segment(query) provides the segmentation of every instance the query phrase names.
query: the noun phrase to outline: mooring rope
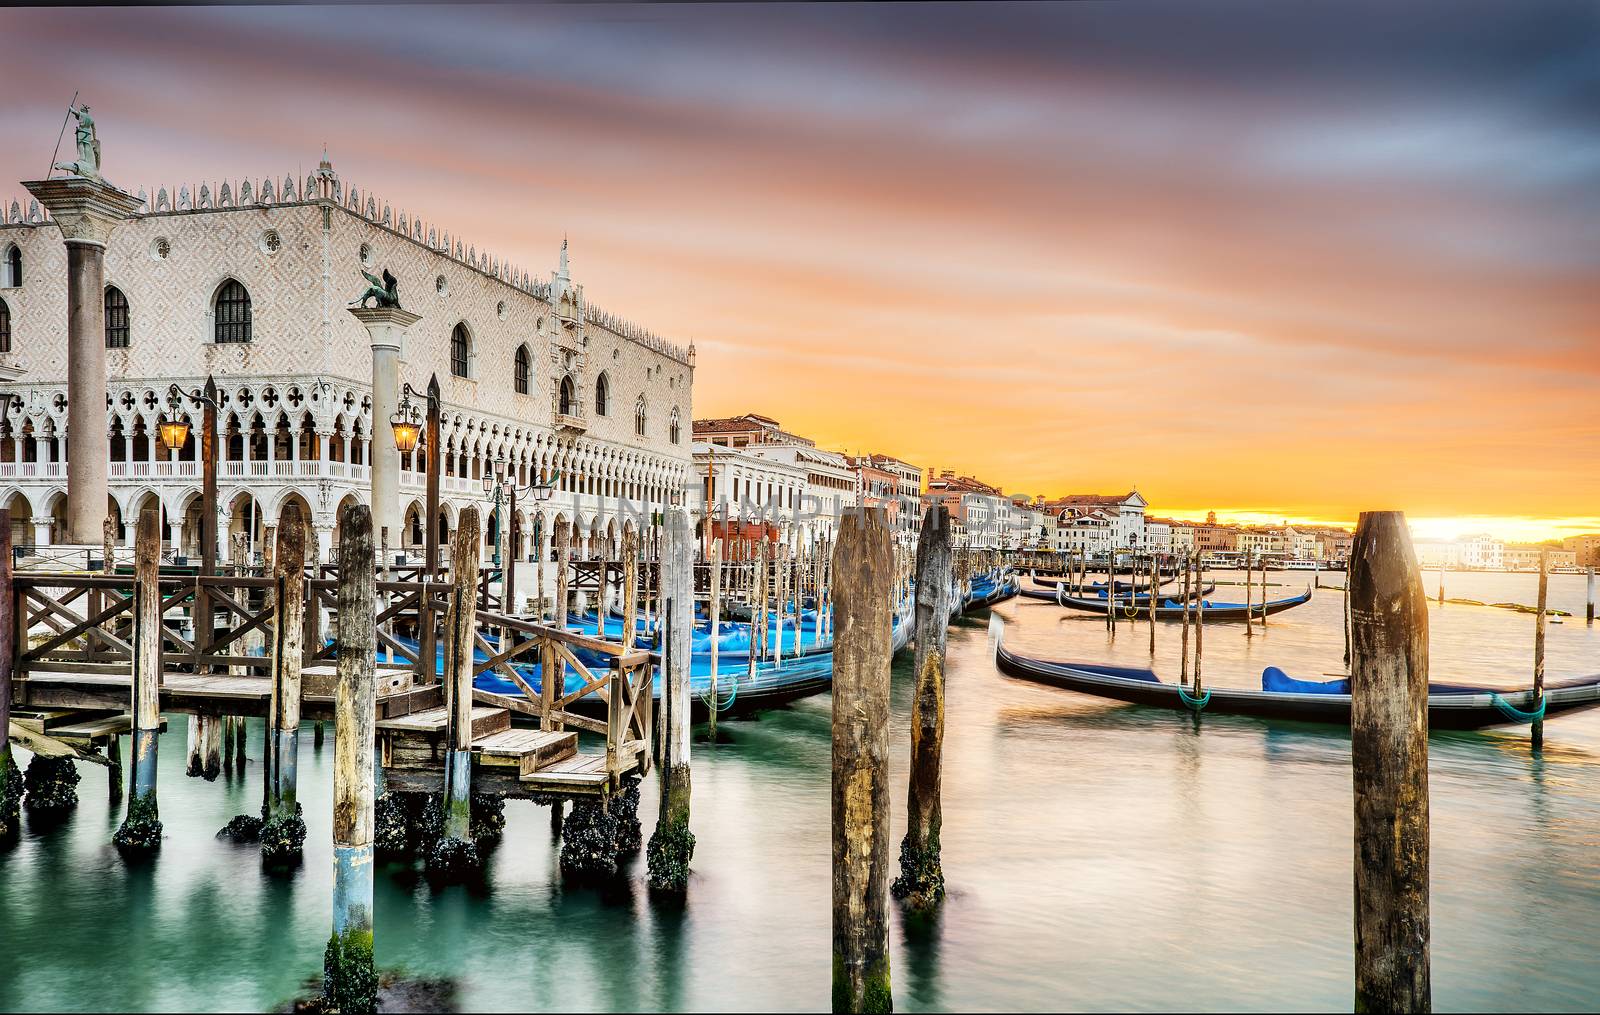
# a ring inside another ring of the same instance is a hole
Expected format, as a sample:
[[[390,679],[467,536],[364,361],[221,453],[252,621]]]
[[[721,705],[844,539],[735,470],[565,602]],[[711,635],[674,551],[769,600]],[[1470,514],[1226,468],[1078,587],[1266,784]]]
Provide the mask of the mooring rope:
[[[1199,697],[1190,696],[1180,684],[1176,689],[1180,699],[1187,707],[1196,712],[1202,711],[1208,703],[1211,696],[1211,688],[1205,688]]]
[[[1530,723],[1542,720],[1545,714],[1547,699],[1541,695],[1538,705],[1535,710],[1526,712],[1518,709],[1498,693],[1491,692],[1490,697],[1496,708],[1507,718],[1513,722]]]

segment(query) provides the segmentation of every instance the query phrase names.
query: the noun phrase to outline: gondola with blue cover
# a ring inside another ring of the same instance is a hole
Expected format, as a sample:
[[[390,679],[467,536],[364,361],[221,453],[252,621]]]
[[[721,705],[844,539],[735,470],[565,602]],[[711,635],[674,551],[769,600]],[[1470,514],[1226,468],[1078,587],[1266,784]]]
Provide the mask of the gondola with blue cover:
[[[1294,679],[1275,666],[1264,670],[1261,690],[1209,687],[1196,696],[1191,689],[1161,680],[1151,669],[1084,663],[1051,661],[1015,654],[1004,646],[1004,625],[997,622],[996,663],[1002,673],[1017,678],[1126,703],[1216,714],[1292,720],[1349,726],[1352,705],[1348,679],[1318,682]],[[1471,730],[1529,722],[1600,707],[1600,673],[1546,684],[1542,704],[1530,688],[1507,690],[1478,686],[1430,682],[1428,701],[1429,728],[1436,730]]]

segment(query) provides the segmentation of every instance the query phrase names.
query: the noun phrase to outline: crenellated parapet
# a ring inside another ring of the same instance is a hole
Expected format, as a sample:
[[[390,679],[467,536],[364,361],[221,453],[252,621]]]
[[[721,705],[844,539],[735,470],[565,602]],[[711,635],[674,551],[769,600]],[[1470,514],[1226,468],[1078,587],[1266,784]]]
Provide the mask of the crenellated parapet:
[[[483,251],[419,215],[400,209],[340,178],[325,158],[318,170],[301,179],[291,173],[280,180],[270,177],[239,181],[207,182],[156,188],[153,198],[142,186],[137,192],[138,206],[133,218],[208,211],[316,204],[331,205],[553,306],[566,280],[558,276],[541,278],[499,256]],[[637,324],[594,306],[581,297],[581,287],[572,287],[578,292],[582,320],[685,365],[694,366],[691,351]],[[3,208],[0,225],[40,226],[52,223],[49,213],[30,197],[26,206],[16,199]]]

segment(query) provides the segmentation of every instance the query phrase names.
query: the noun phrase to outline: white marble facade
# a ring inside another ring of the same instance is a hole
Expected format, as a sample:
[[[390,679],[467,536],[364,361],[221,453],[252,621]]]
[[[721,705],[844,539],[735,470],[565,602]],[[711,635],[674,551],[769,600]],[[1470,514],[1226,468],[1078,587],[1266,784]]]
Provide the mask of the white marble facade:
[[[444,404],[441,529],[450,531],[461,508],[484,501],[479,479],[487,463],[503,455],[524,485],[559,474],[558,491],[543,507],[519,501],[518,556],[525,560],[559,514],[572,523],[584,550],[620,533],[631,508],[643,516],[679,498],[693,474],[689,449],[694,354],[590,306],[567,272],[564,248],[556,271],[534,278],[342,183],[327,165],[312,177],[156,192],[109,240],[104,279],[128,301],[128,345],[108,350],[108,427],[111,434],[110,511],[125,528],[152,497],[164,511],[175,550],[194,553],[201,478],[190,447],[171,460],[154,436],[170,382],[197,388],[210,373],[221,390],[219,532],[246,534],[253,549],[293,498],[308,512],[323,557],[330,551],[338,508],[347,498],[369,499],[368,435],[375,424],[370,409],[371,355],[366,332],[343,308],[365,285],[359,269],[394,272],[403,307],[422,316],[407,335],[400,378],[420,391],[437,374]],[[66,454],[66,257],[60,231],[36,210],[0,206],[0,310],[9,320],[9,343],[0,342],[0,395],[16,395],[0,414],[0,505],[11,509],[15,542],[51,543],[63,510]],[[216,295],[232,279],[250,294],[251,341],[215,342]],[[422,541],[422,466],[403,460],[400,485],[405,532],[390,535],[396,550]],[[466,377],[452,374],[451,338],[460,325],[470,338]],[[518,349],[529,361],[527,393],[516,390]],[[20,256],[21,278],[11,277],[12,247]],[[606,387],[604,414],[595,396]]]

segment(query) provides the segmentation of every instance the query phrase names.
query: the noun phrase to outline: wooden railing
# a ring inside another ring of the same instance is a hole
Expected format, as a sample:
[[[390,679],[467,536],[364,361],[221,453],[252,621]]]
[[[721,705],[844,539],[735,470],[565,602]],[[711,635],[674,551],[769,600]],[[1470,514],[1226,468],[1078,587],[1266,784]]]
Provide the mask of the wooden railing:
[[[580,729],[606,737],[607,769],[614,779],[631,768],[637,755],[641,773],[648,771],[653,713],[653,677],[659,657],[656,653],[491,611],[479,609],[476,649],[486,657],[474,663],[474,677],[489,671],[506,678],[521,691],[520,697],[475,690],[478,700],[540,718],[543,729]],[[516,668],[517,661],[539,662],[542,688],[536,691]],[[575,709],[591,693],[606,707],[603,721]],[[606,665],[599,672],[579,657],[578,651],[604,656]],[[568,669],[580,677],[580,684],[569,692],[565,688]],[[485,627],[499,631],[497,643],[491,643],[481,630]]]
[[[660,657],[653,652],[532,622],[503,612],[496,597],[484,607],[485,580],[476,589],[474,648],[486,658],[474,662],[473,676],[492,671],[520,688],[520,696],[474,691],[475,699],[537,718],[546,730],[583,730],[605,737],[608,773],[615,779],[636,767],[648,771],[653,717],[653,676]],[[15,597],[15,677],[24,678],[31,672],[131,675],[134,659],[135,581],[127,574],[18,573],[11,576]],[[251,633],[266,635],[278,616],[273,593],[280,579],[256,574],[203,576],[166,572],[158,574],[162,671],[265,674],[272,663],[269,656],[242,650]],[[438,640],[455,586],[444,582],[378,581],[375,650],[410,664],[419,685],[438,680]],[[303,661],[307,664],[335,659],[334,641],[321,630],[324,616],[337,623],[337,578],[307,578]],[[207,603],[213,620],[209,633],[188,633],[198,603]],[[551,677],[536,691],[516,666],[533,662]],[[581,679],[574,689],[566,691],[565,678],[570,671]],[[485,631],[498,632],[493,642]]]

